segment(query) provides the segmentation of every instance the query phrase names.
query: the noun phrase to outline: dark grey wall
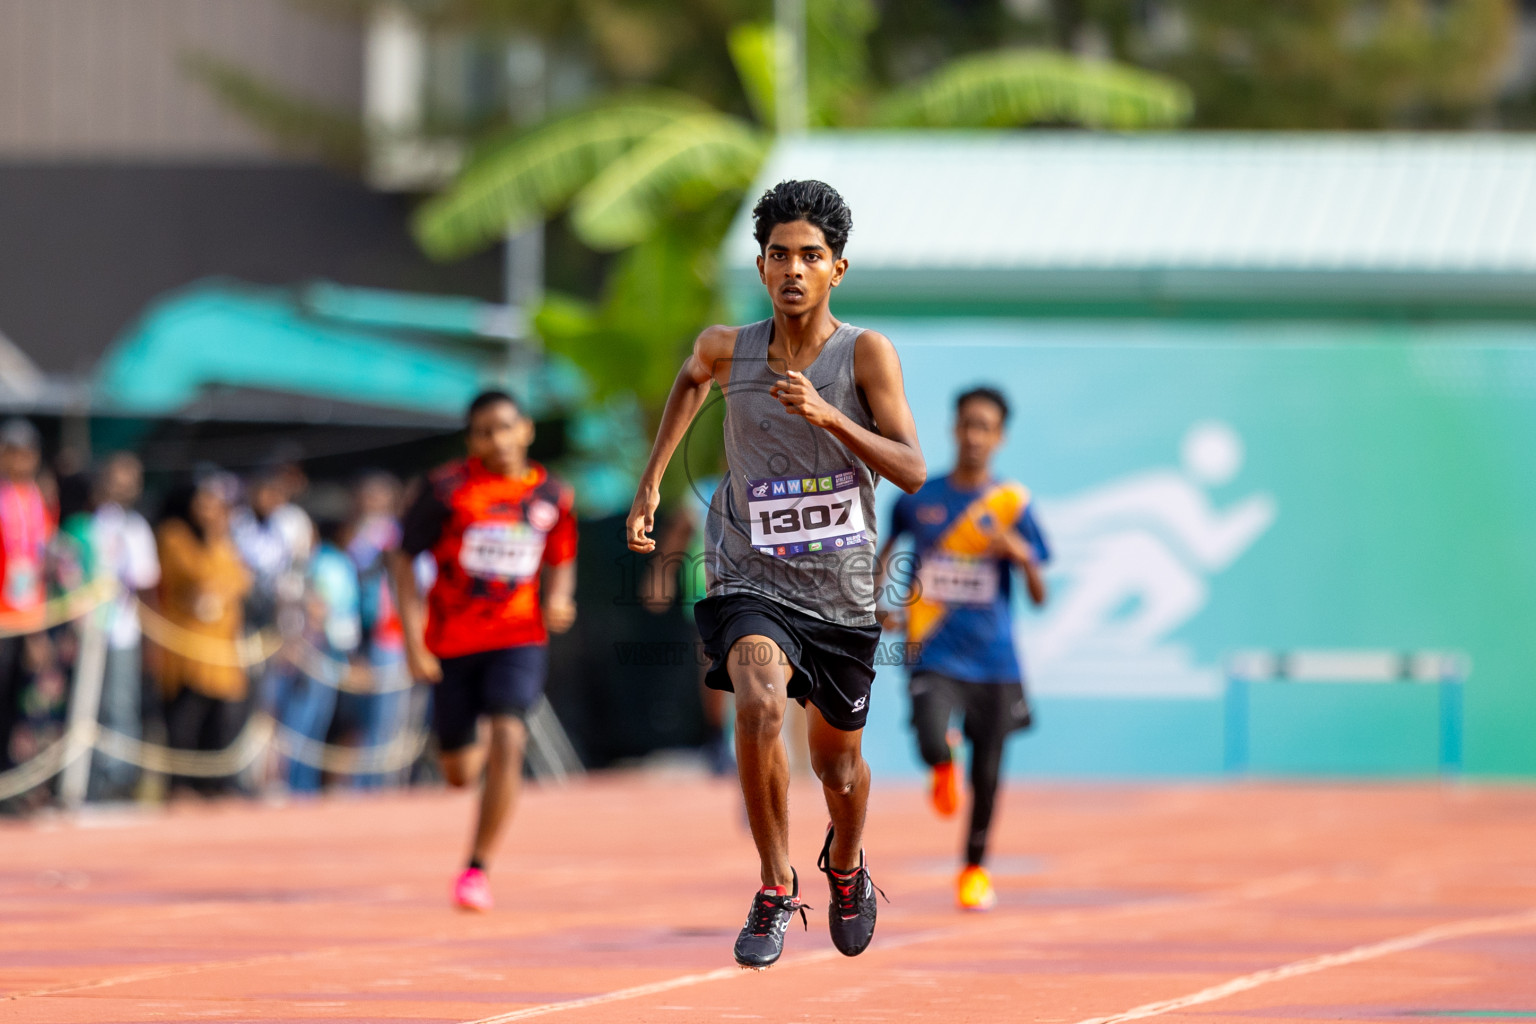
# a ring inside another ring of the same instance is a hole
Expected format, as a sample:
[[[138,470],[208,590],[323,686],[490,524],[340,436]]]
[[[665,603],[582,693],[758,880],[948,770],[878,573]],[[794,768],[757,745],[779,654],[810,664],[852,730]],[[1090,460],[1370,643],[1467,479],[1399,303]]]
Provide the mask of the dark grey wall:
[[[410,199],[378,193],[324,169],[298,165],[184,166],[38,164],[0,164],[0,330],[47,372],[86,372],[108,344],[132,322],[156,296],[206,276],[230,276],[257,283],[289,285],[320,277],[344,284],[500,299],[501,279],[499,250],[448,266],[430,263],[415,247],[406,230]]]

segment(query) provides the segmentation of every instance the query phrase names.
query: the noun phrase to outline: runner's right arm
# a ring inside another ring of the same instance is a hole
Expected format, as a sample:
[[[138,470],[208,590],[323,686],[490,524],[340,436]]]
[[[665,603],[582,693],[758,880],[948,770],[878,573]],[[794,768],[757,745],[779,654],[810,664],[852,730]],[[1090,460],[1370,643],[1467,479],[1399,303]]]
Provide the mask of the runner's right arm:
[[[416,582],[412,558],[402,550],[396,549],[384,553],[385,563],[393,584],[397,613],[401,626],[407,658],[407,666],[413,678],[422,683],[434,683],[441,680],[441,668],[436,658],[426,649],[424,640],[425,620],[425,606]]]
[[[684,362],[671,389],[651,453],[641,477],[626,525],[626,537],[630,550],[647,554],[655,549],[655,541],[649,535],[654,526],[654,514],[659,503],[661,481],[672,456],[708,396],[710,386],[719,372],[728,373],[737,332],[735,327],[713,326],[702,332],[696,340],[691,354]]]
[[[421,552],[431,549],[440,537],[442,528],[448,517],[448,510],[438,497],[430,481],[423,480],[403,519],[401,537],[398,547],[385,553],[385,564],[393,582],[397,613],[401,625],[408,668],[413,678],[422,683],[436,683],[442,679],[440,662],[427,648],[425,642],[426,608],[415,578],[414,559]]]

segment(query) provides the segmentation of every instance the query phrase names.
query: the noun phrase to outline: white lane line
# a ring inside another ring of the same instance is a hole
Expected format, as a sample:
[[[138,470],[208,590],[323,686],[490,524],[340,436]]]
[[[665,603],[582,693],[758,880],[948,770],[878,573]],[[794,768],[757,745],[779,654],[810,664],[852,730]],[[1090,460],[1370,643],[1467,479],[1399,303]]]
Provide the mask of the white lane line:
[[[1536,909],[1522,913],[1452,922],[1394,938],[1333,953],[1320,955],[1238,977],[1182,997],[1142,1005],[1114,1015],[1084,1019],[1076,1024],[1114,1024],[1158,1016],[1196,1005],[1212,1002],[1271,983],[1411,950],[1452,938],[1536,926]]]
[[[1202,897],[1162,899],[1093,911],[1065,911],[1043,919],[998,921],[994,927],[958,926],[913,933],[880,941],[870,950],[881,952],[959,935],[975,936],[979,932],[999,932],[1027,926],[1033,929],[1150,912],[1218,906],[1229,903],[1265,898],[1308,885],[1317,880],[1317,873],[1310,871],[1298,871],[1253,882]],[[682,988],[740,977],[751,972],[733,966],[678,977],[572,1000],[531,1006],[467,1022],[463,1024],[502,1024],[557,1013],[643,997]],[[817,951],[784,960],[773,968],[778,971],[836,959],[841,956],[835,949]]]
[[[573,1000],[533,1006],[473,1021],[467,1024],[501,1024],[554,1013],[643,997],[668,991],[735,977],[747,972],[740,967],[732,966],[613,991]],[[823,950],[800,956],[776,966],[780,969],[827,960],[840,955],[834,950]]]
[[[656,994],[676,989],[728,978],[742,970],[738,967],[730,967],[694,974],[681,976],[662,981],[609,992],[560,1003],[538,1005],[476,1020],[473,1024],[502,1024],[570,1009],[578,1009]]]

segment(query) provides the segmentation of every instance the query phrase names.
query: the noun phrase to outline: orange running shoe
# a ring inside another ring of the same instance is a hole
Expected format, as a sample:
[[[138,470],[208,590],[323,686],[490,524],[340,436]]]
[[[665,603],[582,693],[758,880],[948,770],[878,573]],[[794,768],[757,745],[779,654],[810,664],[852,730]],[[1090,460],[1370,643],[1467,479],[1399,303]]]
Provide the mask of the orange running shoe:
[[[930,801],[936,813],[943,817],[951,817],[956,813],[959,803],[959,787],[957,767],[954,762],[950,762],[932,768],[930,788]]]
[[[960,736],[956,730],[952,729],[947,732],[947,740],[951,758],[947,763],[934,767],[931,772],[930,787],[930,802],[937,814],[943,817],[951,817],[956,813],[960,802],[959,768],[958,761]]]
[[[958,879],[958,905],[964,910],[982,912],[992,909],[998,900],[988,873],[984,868],[973,864],[963,870]]]

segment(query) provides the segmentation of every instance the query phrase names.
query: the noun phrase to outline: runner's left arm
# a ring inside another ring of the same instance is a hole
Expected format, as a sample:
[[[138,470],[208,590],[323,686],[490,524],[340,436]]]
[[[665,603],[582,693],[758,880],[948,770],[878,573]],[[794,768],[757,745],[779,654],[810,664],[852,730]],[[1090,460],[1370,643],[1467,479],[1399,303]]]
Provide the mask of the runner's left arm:
[[[1032,603],[1037,606],[1043,606],[1047,599],[1047,589],[1041,566],[1049,557],[1049,550],[1029,506],[1014,526],[999,533],[992,539],[991,554],[995,557],[1006,559],[1019,568],[1025,579],[1026,587]]]
[[[545,567],[542,585],[545,591],[544,610],[546,628],[553,633],[564,633],[573,625],[576,616],[575,591],[576,576],[575,571],[575,560],[560,565]]]
[[[831,432],[873,471],[890,480],[907,493],[915,493],[926,481],[926,464],[918,441],[915,423],[905,394],[899,357],[889,339],[875,331],[864,331],[856,341],[854,364],[856,383],[863,394],[875,421],[876,431],[866,430],[824,400],[803,374],[792,370],[772,386],[771,393],[784,405],[787,411]]]
[[[1032,556],[1025,571],[1026,582],[1032,602],[1037,606],[1043,606],[1047,599],[1047,590],[1041,567],[1050,561],[1051,555],[1049,546],[1037,520],[1034,515],[1034,506],[1031,502],[1025,509],[1016,526],[1027,542]]]
[[[1047,598],[1047,590],[1043,575],[1038,563],[1031,558],[1020,564],[1031,601],[1037,607],[1045,605]]]
[[[546,539],[542,585],[544,600],[544,616],[547,629],[554,633],[564,633],[572,626],[576,617],[575,591],[576,587],[576,552],[577,534],[570,493],[562,494],[559,505],[560,517]]]

